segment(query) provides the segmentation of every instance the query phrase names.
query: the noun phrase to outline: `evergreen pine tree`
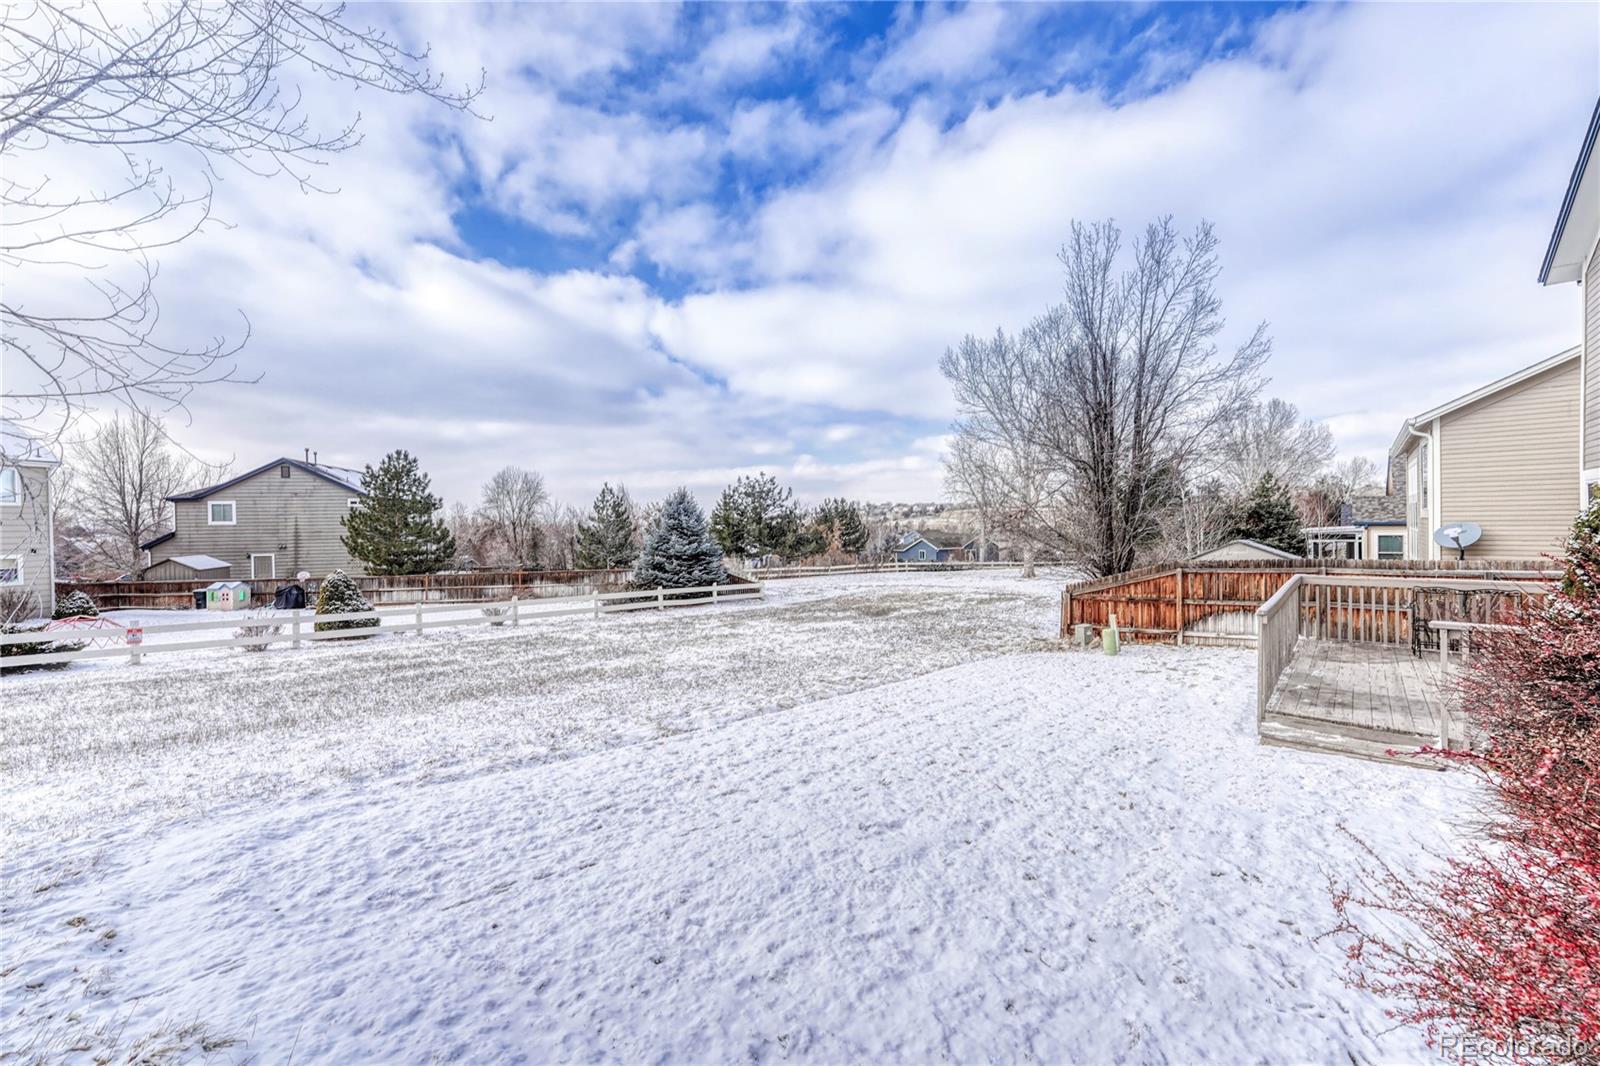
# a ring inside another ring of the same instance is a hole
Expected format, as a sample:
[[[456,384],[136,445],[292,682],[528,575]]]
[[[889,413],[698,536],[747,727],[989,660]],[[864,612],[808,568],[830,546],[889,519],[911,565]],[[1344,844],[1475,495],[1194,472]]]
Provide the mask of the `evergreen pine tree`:
[[[356,583],[341,570],[335,570],[322,581],[318,593],[314,612],[319,615],[363,612],[372,610],[371,604],[365,599]],[[350,619],[315,623],[314,629],[319,632],[374,627],[380,625],[377,618],[365,619]]]
[[[820,524],[835,531],[839,549],[846,554],[859,555],[865,551],[868,539],[868,533],[865,522],[857,505],[841,498],[825,500],[819,509]],[[824,539],[832,539],[825,534]]]
[[[632,565],[639,553],[636,535],[636,519],[633,506],[624,487],[614,489],[606,482],[595,499],[589,516],[579,522],[577,533],[577,566],[583,569],[600,569],[623,568]]]
[[[56,620],[75,617],[97,617],[100,612],[94,600],[84,591],[75,589],[58,599],[52,617]]]
[[[438,572],[452,561],[456,545],[446,523],[439,516],[443,500],[431,494],[429,477],[420,471],[417,460],[402,449],[389,453],[376,469],[368,464],[360,479],[364,496],[342,519],[345,530],[342,540],[346,549],[374,575],[422,574]]]
[[[1245,500],[1232,536],[1252,540],[1298,555],[1304,555],[1304,538],[1300,521],[1287,487],[1269,473],[1263,477]]]
[[[711,535],[703,511],[686,488],[679,488],[665,500],[660,514],[647,536],[636,565],[634,583],[638,588],[689,588],[723,583],[726,579],[722,552]]]
[[[792,491],[779,485],[775,477],[762,473],[752,477],[742,476],[722,493],[712,515],[710,528],[717,542],[726,554],[750,557],[785,552],[795,537],[800,517],[792,501]]]

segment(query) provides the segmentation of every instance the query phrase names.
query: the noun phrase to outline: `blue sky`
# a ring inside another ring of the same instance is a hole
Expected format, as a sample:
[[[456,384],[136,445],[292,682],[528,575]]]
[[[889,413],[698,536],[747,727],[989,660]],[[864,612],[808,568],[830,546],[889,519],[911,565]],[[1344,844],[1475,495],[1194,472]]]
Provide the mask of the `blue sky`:
[[[1592,5],[806,5],[717,5],[419,5],[355,8],[432,47],[435,67],[457,81],[487,78],[479,119],[400,99],[307,82],[312,113],[328,124],[361,113],[365,142],[327,168],[335,196],[306,195],[241,174],[224,174],[216,211],[230,222],[164,256],[165,321],[174,331],[227,332],[243,310],[253,329],[241,366],[263,380],[196,405],[184,441],[247,466],[310,446],[328,460],[356,466],[398,446],[417,452],[449,498],[472,501],[489,473],[508,462],[543,471],[559,496],[582,507],[605,479],[650,499],[683,482],[708,499],[737,473],[768,469],[804,495],[910,500],[941,498],[940,446],[952,413],[936,360],[965,333],[1017,327],[1054,300],[1060,279],[1054,255],[1072,219],[1214,221],[1223,240],[1223,297],[1232,333],[1267,319],[1276,342],[1270,390],[1329,423],[1344,450],[1379,456],[1402,418],[1576,341],[1577,296],[1532,280],[1600,79],[1600,15]]]

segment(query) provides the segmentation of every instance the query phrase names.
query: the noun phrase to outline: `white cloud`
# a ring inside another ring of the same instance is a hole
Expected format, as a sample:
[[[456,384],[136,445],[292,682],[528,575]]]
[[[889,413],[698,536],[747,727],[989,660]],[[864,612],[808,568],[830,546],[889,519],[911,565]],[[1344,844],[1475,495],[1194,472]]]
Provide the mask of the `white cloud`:
[[[821,111],[784,99],[741,99],[727,89],[818,43],[797,15],[763,27],[721,22],[722,37],[695,49],[670,8],[418,7],[399,9],[409,33],[432,40],[442,70],[490,69],[492,123],[446,117],[415,100],[362,96],[367,142],[327,168],[338,197],[303,196],[282,185],[229,174],[217,206],[237,228],[213,231],[162,256],[166,326],[194,337],[235,330],[240,307],[255,329],[241,369],[267,374],[261,385],[209,391],[195,402],[191,445],[253,462],[315,446],[326,460],[359,465],[396,446],[416,450],[447,495],[468,499],[491,470],[511,461],[545,471],[558,494],[582,503],[605,478],[649,496],[684,482],[708,501],[735,472],[776,471],[804,494],[931,500],[941,495],[939,430],[951,412],[936,357],[965,333],[1019,326],[1058,294],[1056,251],[1071,219],[1114,216],[1131,228],[1160,213],[1215,221],[1223,240],[1223,296],[1236,333],[1269,318],[1277,341],[1272,390],[1329,422],[1344,446],[1381,453],[1401,418],[1572,343],[1578,319],[1571,290],[1541,290],[1532,280],[1594,91],[1593,13],[1575,8],[1319,6],[1274,17],[1253,48],[1144,99],[1076,90],[1011,94],[950,121],[950,99],[912,95],[904,114],[871,89],[982,79],[1018,22],[1046,12],[979,6],[907,20],[865,82],[842,82]],[[539,271],[477,260],[453,231],[468,171],[491,203],[554,232],[591,236],[596,267]],[[692,92],[695,61],[704,65],[707,119],[672,118],[605,98],[605,87],[667,54],[699,57],[662,68],[671,93]],[[319,85],[317,107],[332,117],[353,112],[357,101]],[[648,265],[689,286],[664,292],[625,271]],[[722,189],[723,168],[767,178]]]

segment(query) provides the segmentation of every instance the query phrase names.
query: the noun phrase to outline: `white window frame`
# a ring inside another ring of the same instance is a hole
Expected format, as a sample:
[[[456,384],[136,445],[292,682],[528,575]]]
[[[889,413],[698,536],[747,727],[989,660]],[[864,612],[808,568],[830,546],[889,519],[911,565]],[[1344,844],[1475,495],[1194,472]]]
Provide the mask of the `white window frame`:
[[[249,553],[248,558],[252,579],[267,580],[276,580],[275,563],[275,553]],[[261,575],[257,572],[256,561],[261,558],[271,559],[270,572],[265,575]]]
[[[1387,558],[1398,560],[1406,559],[1406,533],[1379,533],[1375,535],[1376,539],[1375,555],[1377,559],[1382,560]],[[1382,546],[1383,539],[1391,537],[1398,538],[1400,542],[1399,554],[1385,552]]]
[[[235,500],[208,500],[206,504],[207,508],[207,524],[211,526],[232,526],[237,524],[237,506]],[[229,506],[232,517],[225,521],[214,519],[212,508],[221,505]]]
[[[359,497],[353,497],[347,499],[347,509],[354,509],[360,505],[361,501]]]
[[[15,467],[0,468],[0,506],[15,506],[20,507],[22,502],[22,480],[20,470]],[[10,489],[6,489],[6,482],[10,482]]]
[[[24,556],[20,553],[13,555],[0,556],[0,560],[7,560],[14,559],[16,563],[16,580],[8,581],[0,580],[0,587],[18,587],[26,584],[26,577],[24,571]]]

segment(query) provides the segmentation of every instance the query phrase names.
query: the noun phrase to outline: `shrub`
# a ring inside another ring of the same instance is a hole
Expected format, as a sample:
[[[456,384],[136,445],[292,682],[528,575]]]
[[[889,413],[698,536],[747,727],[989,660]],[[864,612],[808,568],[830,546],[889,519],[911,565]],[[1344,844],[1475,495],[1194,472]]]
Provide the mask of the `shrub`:
[[[0,589],[0,623],[19,623],[41,617],[39,600],[32,592],[22,589]]]
[[[362,595],[356,583],[341,570],[336,570],[323,580],[319,588],[315,611],[316,615],[339,614],[370,611],[372,606]],[[379,620],[375,618],[317,622],[313,628],[318,632],[370,628],[379,626]]]
[[[260,638],[274,637],[282,631],[282,624],[271,620],[274,616],[263,612],[247,612],[242,623],[234,632],[235,639],[248,639],[255,642],[243,644],[243,650],[250,652],[261,652],[267,650],[271,642]]]
[[[1472,1037],[1512,1046],[1515,1061],[1592,1062],[1600,1037],[1600,504],[1575,525],[1561,588],[1543,607],[1523,612],[1519,632],[1479,634],[1473,643],[1480,649],[1458,690],[1470,721],[1490,739],[1486,753],[1442,753],[1479,777],[1488,797],[1483,839],[1448,859],[1444,870],[1420,877],[1372,855],[1356,886],[1337,889],[1333,899],[1355,984],[1398,1000],[1393,1016],[1423,1026],[1429,1038]]]
[[[491,620],[490,624],[493,626],[501,626],[505,624],[505,620],[509,613],[509,608],[505,606],[485,606],[481,609],[483,615]]]
[[[96,602],[85,592],[75,589],[58,599],[52,618],[57,620],[74,617],[98,617],[100,612]]]

